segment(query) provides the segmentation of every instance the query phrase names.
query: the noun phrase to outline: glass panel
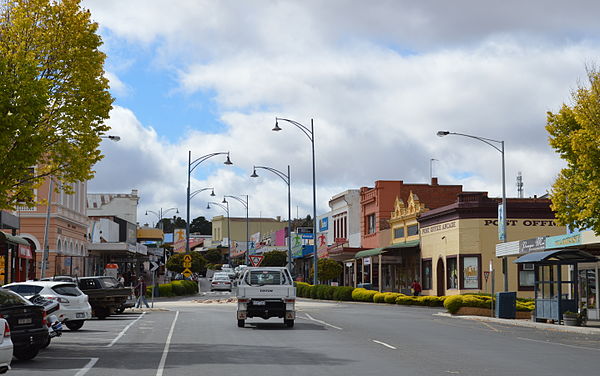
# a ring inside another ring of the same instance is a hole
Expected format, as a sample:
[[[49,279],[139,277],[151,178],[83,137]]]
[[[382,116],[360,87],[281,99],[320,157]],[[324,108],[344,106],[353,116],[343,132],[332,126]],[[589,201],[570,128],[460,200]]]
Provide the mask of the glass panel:
[[[430,260],[426,260],[428,261],[423,261],[423,290],[427,290],[431,289],[431,285],[432,275],[431,276],[432,268],[432,261]]]
[[[464,288],[471,288],[475,289],[479,288],[479,272],[478,257],[463,257],[463,284]]]
[[[409,225],[407,231],[408,235],[409,236],[413,236],[418,235],[418,225],[411,225],[410,227]]]
[[[399,227],[394,229],[394,238],[403,238],[404,236],[404,229],[403,227]]]
[[[448,259],[447,260],[447,288],[450,289],[458,289],[458,280],[457,263],[457,259],[455,258],[450,258]]]
[[[533,287],[534,285],[534,272],[532,271],[522,270],[520,271],[519,272],[519,278],[520,286],[523,287]]]

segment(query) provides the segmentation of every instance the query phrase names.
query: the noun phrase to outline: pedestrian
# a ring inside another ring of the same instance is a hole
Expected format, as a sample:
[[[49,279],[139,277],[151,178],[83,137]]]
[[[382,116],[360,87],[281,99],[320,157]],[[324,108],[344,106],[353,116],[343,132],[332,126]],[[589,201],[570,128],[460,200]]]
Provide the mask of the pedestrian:
[[[138,282],[134,288],[134,293],[137,298],[135,306],[135,308],[140,308],[142,304],[142,303],[147,307],[145,308],[150,308],[146,298],[146,292],[147,286],[143,278],[144,277],[139,277]]]
[[[119,287],[124,287],[125,285],[125,280],[122,274],[119,273],[117,276],[118,284],[119,282]]]
[[[413,284],[412,282],[411,287],[413,290],[413,295],[415,296],[419,296],[422,290],[422,288],[420,284],[417,280],[413,280]]]

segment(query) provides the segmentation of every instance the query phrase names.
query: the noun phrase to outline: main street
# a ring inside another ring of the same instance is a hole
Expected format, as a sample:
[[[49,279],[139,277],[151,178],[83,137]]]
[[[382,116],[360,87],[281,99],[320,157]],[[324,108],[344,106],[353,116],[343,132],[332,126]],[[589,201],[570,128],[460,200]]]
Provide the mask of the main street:
[[[26,362],[14,361],[10,375],[44,376],[155,375],[390,375],[537,375],[596,374],[600,368],[600,335],[583,335],[454,318],[442,315],[440,309],[359,303],[344,303],[302,300],[298,304],[299,312],[295,327],[291,329],[285,328],[280,320],[250,319],[244,328],[236,327],[234,303],[221,303],[230,297],[230,293],[208,292],[193,297],[156,301],[154,309],[130,312],[103,320],[90,320],[81,330],[74,332],[67,330],[34,360]]]

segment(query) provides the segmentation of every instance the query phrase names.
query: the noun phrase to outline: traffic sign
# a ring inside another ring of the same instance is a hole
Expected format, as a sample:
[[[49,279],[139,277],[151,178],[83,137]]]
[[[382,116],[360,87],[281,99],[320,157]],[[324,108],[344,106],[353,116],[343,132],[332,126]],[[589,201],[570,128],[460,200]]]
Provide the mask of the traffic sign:
[[[191,262],[192,260],[192,256],[188,254],[184,255],[184,259],[183,257],[184,262]]]
[[[192,262],[186,261],[183,262],[183,267],[186,268],[191,268],[192,264]]]
[[[152,272],[156,271],[159,267],[159,264],[153,261],[151,263],[150,261],[151,268],[150,266],[150,271]]]
[[[490,273],[489,271],[484,271],[484,277],[486,282],[487,282],[489,277]]]
[[[264,257],[265,256],[259,255],[250,255],[249,258],[252,266],[254,267],[258,267],[261,263]]]
[[[186,278],[191,276],[192,275],[192,271],[190,269],[186,268],[187,269],[184,269],[182,273]]]

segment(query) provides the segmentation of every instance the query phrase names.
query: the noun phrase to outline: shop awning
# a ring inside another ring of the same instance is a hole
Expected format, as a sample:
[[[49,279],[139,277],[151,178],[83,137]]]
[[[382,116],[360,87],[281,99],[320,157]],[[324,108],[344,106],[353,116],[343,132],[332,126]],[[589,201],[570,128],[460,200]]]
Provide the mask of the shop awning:
[[[410,248],[414,247],[419,246],[421,240],[413,240],[415,241],[410,241],[402,243],[399,243],[384,247],[365,250],[356,253],[354,257],[356,259],[360,259],[360,258],[376,256],[380,254],[389,250],[397,249],[402,248]]]
[[[24,245],[28,246],[30,245],[28,241],[21,237],[11,235],[2,231],[0,231],[0,243],[11,242],[9,243]]]
[[[540,263],[556,261],[557,262],[571,263],[588,262],[594,262],[598,261],[598,258],[585,251],[574,249],[565,249],[561,250],[554,250],[539,252],[534,252],[523,255],[513,262],[518,264],[527,263]]]

